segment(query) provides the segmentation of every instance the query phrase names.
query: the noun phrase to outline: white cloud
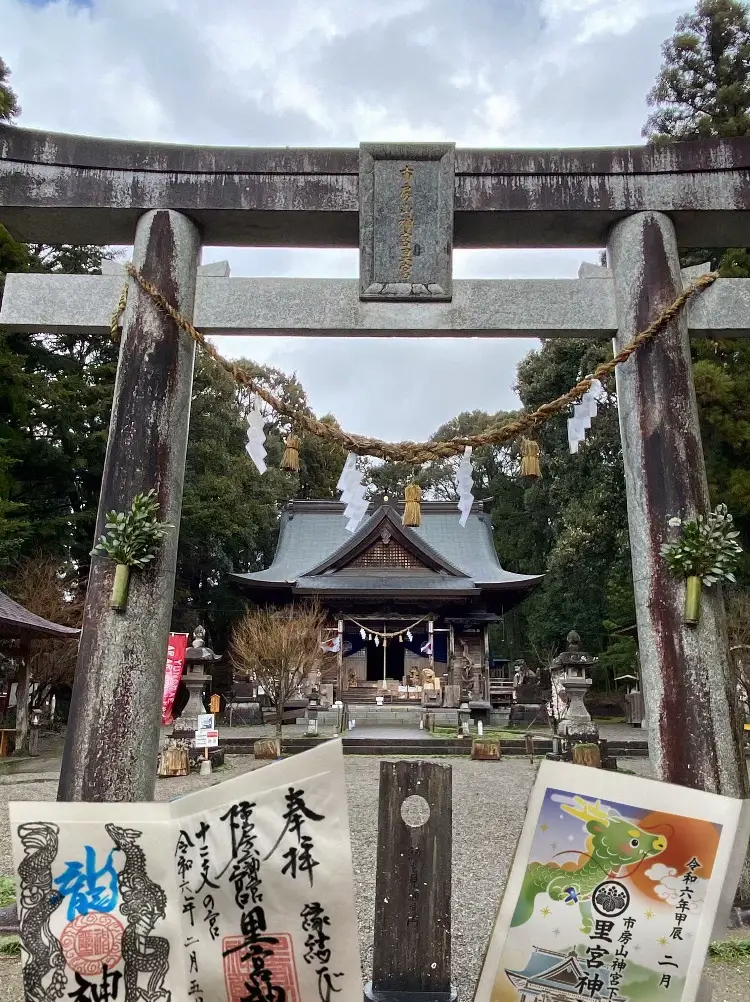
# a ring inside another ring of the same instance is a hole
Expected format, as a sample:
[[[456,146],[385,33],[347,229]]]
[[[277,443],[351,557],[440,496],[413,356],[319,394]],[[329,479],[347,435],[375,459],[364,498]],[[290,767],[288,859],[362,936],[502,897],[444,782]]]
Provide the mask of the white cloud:
[[[649,879],[655,882],[659,882],[666,877],[677,875],[677,870],[660,863],[656,863],[649,870],[645,871],[645,876]]]
[[[645,97],[660,64],[660,47],[686,0],[475,0],[461,4],[453,0],[213,0],[92,0],[89,7],[69,0],[0,0],[0,53],[9,64],[24,111],[21,125],[52,130],[145,140],[225,145],[354,145],[363,140],[451,140],[473,146],[595,146],[637,142],[646,113]],[[394,438],[423,437],[461,410],[480,408],[492,411],[514,407],[515,366],[531,344],[522,341],[222,339],[222,351],[248,354],[298,372],[318,412],[332,411],[351,429]],[[357,251],[207,249],[207,259],[230,257],[234,274],[356,275]],[[573,277],[582,259],[597,260],[595,251],[472,252],[455,255],[456,277]]]

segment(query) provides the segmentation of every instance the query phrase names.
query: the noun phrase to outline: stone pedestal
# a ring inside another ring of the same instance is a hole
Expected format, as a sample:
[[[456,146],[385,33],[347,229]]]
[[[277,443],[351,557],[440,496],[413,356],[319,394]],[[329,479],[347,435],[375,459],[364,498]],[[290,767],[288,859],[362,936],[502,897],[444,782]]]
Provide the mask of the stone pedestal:
[[[175,727],[175,730],[196,729],[198,715],[206,712],[203,703],[203,694],[207,685],[211,682],[211,676],[204,673],[201,665],[190,665],[183,680],[188,690],[189,696],[188,702],[183,710]]]
[[[591,718],[584,704],[584,697],[592,685],[592,681],[582,673],[575,675],[565,675],[561,681],[570,700],[563,719],[558,723],[557,734],[583,742],[597,742],[599,733],[598,727]]]

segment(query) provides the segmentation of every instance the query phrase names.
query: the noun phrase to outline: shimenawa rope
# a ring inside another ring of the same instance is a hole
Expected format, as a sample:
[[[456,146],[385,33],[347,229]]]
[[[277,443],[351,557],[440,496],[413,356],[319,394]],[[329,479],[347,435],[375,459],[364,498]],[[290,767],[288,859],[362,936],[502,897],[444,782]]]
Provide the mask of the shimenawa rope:
[[[171,305],[159,290],[141,275],[131,263],[126,263],[126,271],[148,296],[222,368],[239,384],[256,394],[279,414],[289,419],[296,429],[336,443],[346,451],[393,461],[401,461],[419,464],[459,454],[467,447],[478,448],[483,446],[503,444],[530,432],[583,397],[595,379],[602,381],[644,344],[650,341],[674,320],[692,297],[712,284],[720,276],[715,272],[699,276],[643,331],[637,335],[610,360],[599,365],[593,373],[580,380],[571,390],[510,422],[490,428],[482,433],[469,436],[459,436],[443,441],[389,443],[379,439],[348,433],[333,425],[322,422],[279,399],[242,368],[226,360],[194,325]],[[111,323],[113,339],[126,303],[127,285],[123,290]]]

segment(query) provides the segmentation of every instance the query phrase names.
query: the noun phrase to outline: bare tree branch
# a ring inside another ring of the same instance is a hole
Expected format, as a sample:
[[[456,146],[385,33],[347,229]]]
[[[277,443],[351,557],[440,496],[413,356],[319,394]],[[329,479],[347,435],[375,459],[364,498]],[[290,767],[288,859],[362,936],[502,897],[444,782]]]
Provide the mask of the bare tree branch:
[[[321,668],[324,656],[321,647],[321,634],[326,625],[326,615],[317,604],[303,604],[280,608],[250,608],[235,625],[230,646],[230,654],[233,665],[240,674],[262,686],[276,712],[278,737],[281,733],[281,724],[284,705],[298,690],[310,673]]]

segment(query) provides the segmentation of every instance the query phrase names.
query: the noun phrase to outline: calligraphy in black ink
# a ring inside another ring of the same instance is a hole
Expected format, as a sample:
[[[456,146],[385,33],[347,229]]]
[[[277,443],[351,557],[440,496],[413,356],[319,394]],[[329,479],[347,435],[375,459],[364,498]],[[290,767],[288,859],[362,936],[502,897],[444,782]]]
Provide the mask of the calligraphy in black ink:
[[[325,816],[315,812],[306,805],[303,791],[290,786],[285,797],[286,809],[283,815],[284,827],[279,837],[265,859],[266,861],[275,853],[285,836],[290,835],[297,840],[297,844],[289,847],[282,857],[287,861],[281,870],[282,874],[288,874],[296,880],[297,873],[307,874],[312,887],[313,884],[313,869],[320,864],[313,856],[314,845],[312,837],[304,828],[308,822],[317,823],[325,820]]]
[[[106,964],[102,964],[102,978],[97,982],[87,980],[79,973],[75,971],[76,990],[68,993],[68,997],[78,1002],[114,1002],[118,997],[118,990],[122,975],[119,971],[110,972]]]
[[[333,973],[330,968],[332,953],[329,943],[331,939],[326,930],[330,928],[330,919],[318,901],[304,905],[301,914],[303,932],[307,933],[303,958],[306,963],[314,967],[318,980],[318,991],[320,1002],[331,1002],[331,995],[341,991],[334,983],[343,976],[343,972]]]

